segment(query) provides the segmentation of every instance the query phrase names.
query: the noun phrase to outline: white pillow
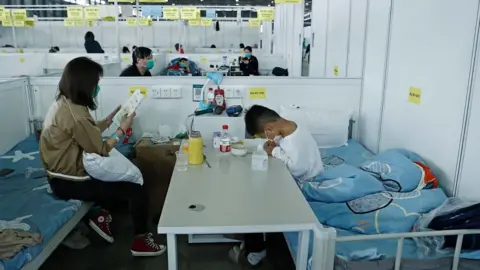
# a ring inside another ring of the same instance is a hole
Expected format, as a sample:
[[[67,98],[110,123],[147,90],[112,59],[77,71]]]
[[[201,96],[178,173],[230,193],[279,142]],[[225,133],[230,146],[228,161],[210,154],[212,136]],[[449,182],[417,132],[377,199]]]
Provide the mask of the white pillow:
[[[285,106],[281,106],[280,111],[280,115],[284,118],[296,122],[296,123],[305,127],[309,130],[317,143],[319,148],[326,148],[339,147],[347,144],[348,140],[349,130],[351,115],[351,111],[331,110],[324,110],[313,108],[309,108]]]
[[[92,178],[107,182],[132,182],[138,184],[143,185],[143,178],[139,169],[129,160],[114,148],[109,154],[109,157],[103,157],[94,153],[84,153],[83,158],[83,163],[86,171]]]

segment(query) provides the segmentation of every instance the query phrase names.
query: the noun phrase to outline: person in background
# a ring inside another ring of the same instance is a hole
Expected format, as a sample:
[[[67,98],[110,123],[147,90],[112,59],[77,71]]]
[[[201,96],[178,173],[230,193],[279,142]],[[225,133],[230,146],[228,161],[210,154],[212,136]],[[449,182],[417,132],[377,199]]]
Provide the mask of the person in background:
[[[132,47],[132,61],[135,57],[135,51],[137,47],[138,46],[134,45]]]
[[[308,63],[310,59],[310,50],[311,48],[309,43],[306,47],[305,53],[304,60],[308,57]]]
[[[122,53],[126,54],[124,53],[130,53],[130,51],[127,46],[124,46],[122,49]]]
[[[246,131],[251,135],[267,139],[268,141],[264,144],[264,148],[267,154],[284,162],[287,168],[294,178],[299,182],[306,181],[313,179],[324,171],[322,159],[315,140],[308,130],[292,121],[287,120],[283,118],[276,112],[263,106],[258,105],[254,105],[246,111],[245,118]],[[230,259],[237,263],[240,263],[252,267],[258,266],[266,256],[266,247],[262,233],[244,234],[244,241],[241,245],[233,247],[229,253]]]
[[[244,54],[242,59],[241,60],[240,65],[240,69],[243,73],[244,76],[252,76],[250,75],[256,76],[260,75],[258,69],[259,64],[257,59],[256,57],[252,55],[252,47],[248,46],[244,48]]]
[[[175,44],[175,49],[177,53],[184,54],[184,52],[183,45],[182,45],[178,43]]]
[[[106,157],[119,141],[127,129],[131,128],[135,113],[121,120],[119,128],[106,139],[102,139],[102,133],[112,124],[114,115],[119,111],[120,106],[104,119],[96,123],[89,111],[97,109],[96,98],[100,90],[99,81],[103,73],[102,66],[87,57],[80,57],[72,60],[66,65],[59,83],[59,91],[56,97],[56,102],[50,107],[45,120],[39,143],[39,151],[42,164],[47,173],[49,184],[54,195],[63,200],[77,200],[94,203],[102,207],[120,201],[126,200],[130,201],[132,219],[135,235],[130,251],[133,256],[157,256],[163,254],[166,250],[166,246],[157,244],[152,233],[148,233],[148,197],[144,186],[130,182],[108,182],[94,179],[87,174],[83,165],[83,153],[93,153]],[[98,208],[90,213],[89,224],[97,234],[109,243],[113,243],[114,239],[110,229],[112,218],[109,212],[102,208]]]
[[[170,70],[183,70],[184,74],[186,75],[190,74],[190,65],[188,59],[184,58],[180,58],[178,62],[174,65],[172,65],[167,68]]]
[[[210,48],[216,48],[216,45],[212,44]]]
[[[245,45],[242,43],[240,43],[239,48],[241,49],[245,49]]]
[[[104,53],[104,51],[101,46],[95,39],[94,34],[90,31],[88,31],[85,35],[85,41],[84,46],[86,50],[87,53]]]
[[[150,71],[154,66],[154,61],[151,49],[144,47],[137,47],[134,52],[132,56],[132,65],[123,70],[119,77],[133,77],[148,76],[152,76]]]

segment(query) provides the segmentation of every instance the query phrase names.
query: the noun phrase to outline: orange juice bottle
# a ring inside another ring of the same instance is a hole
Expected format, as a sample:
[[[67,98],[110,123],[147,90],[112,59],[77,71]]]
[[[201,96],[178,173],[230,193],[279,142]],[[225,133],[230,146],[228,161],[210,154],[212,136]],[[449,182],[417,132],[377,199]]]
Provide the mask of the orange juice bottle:
[[[188,143],[188,161],[190,165],[199,165],[203,164],[204,160],[203,151],[203,139],[199,131],[192,131],[189,138]]]

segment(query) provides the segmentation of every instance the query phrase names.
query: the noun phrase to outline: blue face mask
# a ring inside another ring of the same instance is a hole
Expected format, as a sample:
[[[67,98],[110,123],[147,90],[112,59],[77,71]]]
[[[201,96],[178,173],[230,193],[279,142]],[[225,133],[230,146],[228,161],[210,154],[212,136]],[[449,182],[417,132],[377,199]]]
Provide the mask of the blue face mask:
[[[154,59],[151,59],[147,60],[147,63],[145,67],[146,70],[150,70],[154,67],[155,61],[154,63]]]
[[[186,64],[182,62],[180,62],[179,65],[180,67],[185,68],[186,66]]]
[[[253,54],[249,53],[244,53],[244,57],[247,58],[251,56]]]
[[[98,95],[100,91],[100,87],[98,84],[94,92],[93,91],[93,96],[95,99]]]

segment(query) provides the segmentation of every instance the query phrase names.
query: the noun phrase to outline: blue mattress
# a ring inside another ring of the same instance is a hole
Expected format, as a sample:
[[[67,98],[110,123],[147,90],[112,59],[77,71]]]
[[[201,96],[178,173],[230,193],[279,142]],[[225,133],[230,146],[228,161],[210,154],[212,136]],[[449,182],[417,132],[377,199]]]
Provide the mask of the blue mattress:
[[[20,229],[40,233],[43,239],[43,243],[23,249],[12,258],[0,261],[0,270],[2,265],[6,270],[15,269],[19,269],[40,254],[45,246],[59,229],[71,218],[81,206],[81,202],[75,200],[65,201],[56,199],[52,194],[44,172],[42,168],[38,152],[38,143],[34,135],[32,135],[18,144],[4,155],[0,157],[0,169],[14,169],[15,172],[4,177],[0,177],[0,229]]]
[[[397,239],[387,239],[385,240],[372,240],[366,241],[344,242],[337,243],[336,248],[336,255],[347,261],[375,260],[395,257],[396,253]],[[351,139],[346,146],[336,148],[324,149],[320,149],[326,171],[343,164],[348,164],[356,167],[360,167],[362,163],[375,157],[373,153],[364,148],[361,144]],[[417,246],[413,239],[405,239],[403,253],[403,258],[414,259],[423,259],[422,255],[417,252]],[[293,232],[285,233],[286,240],[293,254],[296,254],[298,241],[298,233]],[[309,203],[318,219],[325,218],[325,212],[321,211],[315,211],[318,207],[319,202],[309,202]],[[360,235],[360,232],[354,232],[336,228],[337,236],[345,236]],[[462,253],[462,258],[475,259],[480,259],[480,251]],[[312,252],[313,240],[313,235],[311,235],[309,254]],[[438,257],[451,255],[451,253],[447,252],[438,256]]]

